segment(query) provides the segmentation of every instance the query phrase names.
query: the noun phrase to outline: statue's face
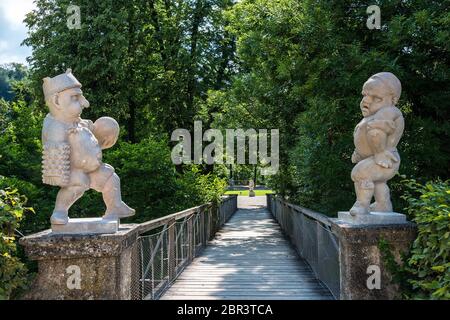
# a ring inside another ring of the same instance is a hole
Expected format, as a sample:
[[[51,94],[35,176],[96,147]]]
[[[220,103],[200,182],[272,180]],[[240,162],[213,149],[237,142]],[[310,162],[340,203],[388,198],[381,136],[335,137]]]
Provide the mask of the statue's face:
[[[83,95],[81,89],[77,88],[71,88],[73,89],[68,89],[58,93],[58,105],[60,106],[59,111],[62,116],[66,119],[71,120],[71,119],[75,120],[79,118],[81,114],[83,109],[89,107],[89,103]]]
[[[370,79],[364,84],[362,92],[363,98],[361,101],[360,106],[363,116],[367,117],[374,114],[379,110],[384,107],[388,105],[390,100],[389,100],[384,87],[379,81]]]

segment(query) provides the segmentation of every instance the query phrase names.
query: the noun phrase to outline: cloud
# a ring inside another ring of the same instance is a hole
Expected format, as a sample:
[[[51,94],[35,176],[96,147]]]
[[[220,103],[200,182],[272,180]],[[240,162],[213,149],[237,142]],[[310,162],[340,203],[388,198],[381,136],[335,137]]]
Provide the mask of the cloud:
[[[26,14],[36,7],[32,0],[0,0],[0,64],[12,62],[18,62],[26,64],[26,57],[31,55],[31,49],[20,45],[27,35],[27,29],[23,21]]]
[[[22,29],[24,26],[23,21],[26,14],[34,9],[35,5],[32,0],[1,0],[0,5],[0,11],[5,19],[9,24],[10,29]]]

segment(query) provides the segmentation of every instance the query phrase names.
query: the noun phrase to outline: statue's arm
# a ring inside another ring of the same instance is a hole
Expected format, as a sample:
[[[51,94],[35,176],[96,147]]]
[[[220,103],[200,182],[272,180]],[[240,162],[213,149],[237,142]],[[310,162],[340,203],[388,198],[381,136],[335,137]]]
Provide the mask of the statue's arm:
[[[385,168],[391,168],[394,162],[398,162],[398,159],[394,156],[390,150],[387,150],[387,140],[389,135],[393,133],[396,129],[396,124],[394,120],[373,120],[368,123],[367,130],[368,138],[371,148],[374,153],[375,162],[379,165]]]
[[[69,185],[70,181],[70,146],[65,138],[66,134],[63,129],[54,126],[46,127],[44,124],[43,133],[43,143],[42,166],[42,179],[43,183],[62,187]]]

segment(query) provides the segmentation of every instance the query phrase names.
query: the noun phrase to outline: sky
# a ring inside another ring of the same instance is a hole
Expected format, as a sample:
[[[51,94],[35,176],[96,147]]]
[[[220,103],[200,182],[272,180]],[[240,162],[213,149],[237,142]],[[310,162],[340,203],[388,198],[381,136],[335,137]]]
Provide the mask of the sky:
[[[26,57],[31,55],[31,48],[23,46],[20,46],[21,42],[27,37],[27,29],[23,21],[26,14],[36,7],[35,6],[32,0],[0,0],[0,64],[16,62],[27,64]]]

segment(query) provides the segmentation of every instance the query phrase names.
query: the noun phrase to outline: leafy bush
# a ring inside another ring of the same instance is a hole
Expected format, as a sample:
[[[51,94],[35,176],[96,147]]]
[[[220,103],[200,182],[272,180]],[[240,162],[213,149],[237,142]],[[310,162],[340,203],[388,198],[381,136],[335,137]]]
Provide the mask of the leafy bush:
[[[21,221],[27,212],[33,212],[33,208],[23,207],[26,202],[26,197],[20,195],[17,191],[10,188],[0,189],[0,300],[9,299],[14,290],[26,288],[27,280],[27,269],[17,256],[17,252],[15,232],[19,227]]]
[[[174,167],[170,160],[170,151],[167,145],[164,141],[157,141],[153,139],[145,139],[138,143],[134,144],[124,142],[119,144],[114,150],[105,152],[104,161],[112,165],[115,169],[121,180],[122,196],[124,201],[137,211],[133,221],[138,222],[144,221],[170,213],[174,212],[178,208],[174,196],[176,192],[176,175]]]
[[[406,185],[409,189],[404,196],[408,204],[407,212],[412,220],[418,225],[418,236],[414,242],[408,256],[403,258],[403,267],[395,263],[388,244],[382,243],[381,248],[387,259],[387,265],[396,280],[401,286],[405,299],[450,299],[450,189],[449,180],[445,181],[427,182],[424,186],[413,180],[405,180]]]
[[[41,143],[40,138],[43,118],[43,114],[37,111],[35,106],[25,104],[27,103],[23,100],[8,102],[2,102],[0,110],[0,175],[17,178],[37,184],[41,179]],[[5,119],[3,122],[1,118]]]
[[[221,201],[221,197],[224,193],[227,185],[226,179],[222,178],[210,173],[208,174],[201,174],[200,167],[193,165],[186,168],[186,171],[178,178],[178,186],[179,188],[177,198],[180,202],[185,204],[185,207],[190,207],[199,205],[204,203],[211,202],[217,203]]]
[[[58,189],[44,185],[37,185],[17,178],[0,176],[0,189],[4,189],[9,188],[17,190],[21,194],[26,196],[27,200],[27,205],[31,206],[34,210],[36,214],[24,216],[21,222],[21,232],[24,234],[29,234],[43,230],[50,227],[50,223],[49,219],[53,209],[54,203]]]
[[[124,201],[136,210],[136,215],[129,221],[138,222],[146,221],[211,201],[218,201],[225,190],[225,181],[212,174],[206,175],[201,174],[200,169],[195,166],[186,167],[185,172],[181,174],[177,173],[171,161],[170,150],[165,141],[149,138],[135,144],[122,143],[113,151],[105,152],[105,162],[112,165],[121,179],[122,196]],[[83,203],[75,207],[80,208]]]

